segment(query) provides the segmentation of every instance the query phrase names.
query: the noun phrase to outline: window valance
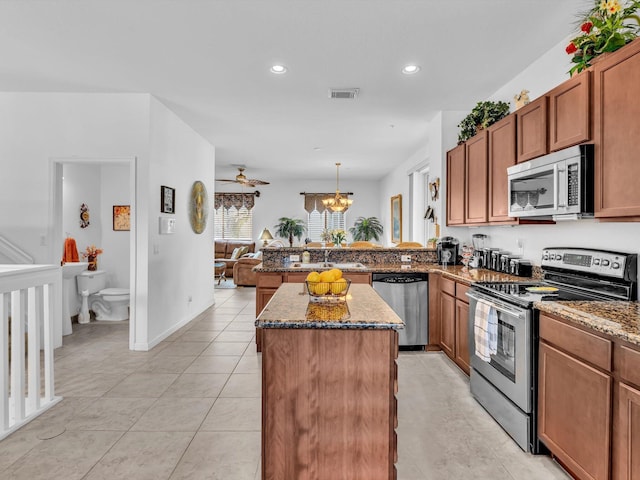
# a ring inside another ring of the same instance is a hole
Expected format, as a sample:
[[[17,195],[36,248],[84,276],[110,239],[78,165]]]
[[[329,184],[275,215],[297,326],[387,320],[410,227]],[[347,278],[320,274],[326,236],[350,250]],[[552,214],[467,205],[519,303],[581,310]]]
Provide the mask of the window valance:
[[[322,202],[324,199],[333,198],[335,197],[335,192],[327,193],[313,193],[301,192],[300,194],[305,196],[304,203],[304,207],[307,212],[311,214],[314,210],[320,213],[325,212],[325,207]],[[348,198],[349,195],[353,195],[353,192],[341,192],[341,196]]]
[[[254,207],[255,201],[256,193],[230,193],[227,192],[223,193],[215,193],[214,200],[214,209],[217,210],[222,206],[226,211],[232,207],[239,209],[245,206],[249,211]]]

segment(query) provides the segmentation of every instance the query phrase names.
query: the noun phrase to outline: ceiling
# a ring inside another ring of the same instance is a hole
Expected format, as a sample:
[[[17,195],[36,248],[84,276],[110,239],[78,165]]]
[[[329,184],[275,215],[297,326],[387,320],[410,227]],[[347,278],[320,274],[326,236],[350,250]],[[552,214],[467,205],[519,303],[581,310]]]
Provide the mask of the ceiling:
[[[335,161],[342,161],[341,178],[379,179],[426,143],[425,126],[439,110],[469,110],[478,100],[483,100],[574,30],[575,13],[592,4],[588,0],[88,0],[0,0],[0,91],[103,92],[141,92],[153,94],[216,147],[216,176],[232,179],[236,165],[246,165],[248,178],[335,178]],[[330,88],[359,87],[361,95],[355,100],[332,100],[327,97]],[[406,63],[418,63],[423,69],[411,77],[400,73]],[[288,66],[286,75],[272,75],[268,68],[275,62]]]

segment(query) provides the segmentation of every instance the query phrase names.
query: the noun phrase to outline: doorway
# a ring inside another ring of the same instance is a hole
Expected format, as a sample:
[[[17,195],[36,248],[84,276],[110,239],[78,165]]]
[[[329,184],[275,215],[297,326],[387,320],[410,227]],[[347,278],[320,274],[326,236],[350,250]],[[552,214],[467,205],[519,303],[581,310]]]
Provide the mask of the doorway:
[[[110,158],[63,157],[50,159],[50,203],[48,241],[49,247],[48,255],[51,264],[59,264],[60,260],[61,248],[66,237],[63,224],[63,209],[64,205],[63,190],[63,175],[65,165],[70,166],[74,165],[95,167],[123,165],[128,168],[130,215],[130,224],[128,248],[129,252],[129,287],[130,295],[129,318],[129,349],[133,350],[136,343],[136,307],[137,301],[136,290],[136,277],[137,254],[136,243],[136,173],[137,157]]]

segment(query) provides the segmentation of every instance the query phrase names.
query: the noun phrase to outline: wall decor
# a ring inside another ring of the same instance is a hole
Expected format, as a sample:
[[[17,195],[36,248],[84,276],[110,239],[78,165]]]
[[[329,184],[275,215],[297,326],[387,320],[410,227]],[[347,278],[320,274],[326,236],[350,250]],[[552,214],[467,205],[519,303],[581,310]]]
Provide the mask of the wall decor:
[[[402,196],[403,195],[399,194],[391,197],[391,243],[402,243]]]
[[[166,213],[175,214],[175,189],[167,186],[161,186],[161,212]]]
[[[430,193],[431,199],[432,201],[436,201],[439,198],[440,180],[438,176],[434,181],[435,182],[430,182],[428,185]]]
[[[208,196],[206,188],[203,182],[199,181],[195,181],[191,189],[189,214],[192,230],[197,234],[201,234],[205,230],[208,216]]]
[[[130,231],[130,205],[113,205],[113,231]]]
[[[80,227],[83,228],[87,228],[90,224],[90,218],[89,209],[87,205],[83,203],[80,208]]]

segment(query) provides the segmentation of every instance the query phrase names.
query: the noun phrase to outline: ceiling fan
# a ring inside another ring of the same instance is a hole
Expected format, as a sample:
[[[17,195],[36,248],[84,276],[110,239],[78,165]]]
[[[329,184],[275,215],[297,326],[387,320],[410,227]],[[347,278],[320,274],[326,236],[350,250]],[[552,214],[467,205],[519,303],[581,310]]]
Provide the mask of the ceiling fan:
[[[244,186],[250,187],[254,187],[258,185],[266,185],[271,182],[268,182],[256,179],[249,179],[244,175],[245,167],[238,167],[239,173],[233,180],[227,179],[216,179],[216,181],[223,182],[233,183],[237,183]]]

